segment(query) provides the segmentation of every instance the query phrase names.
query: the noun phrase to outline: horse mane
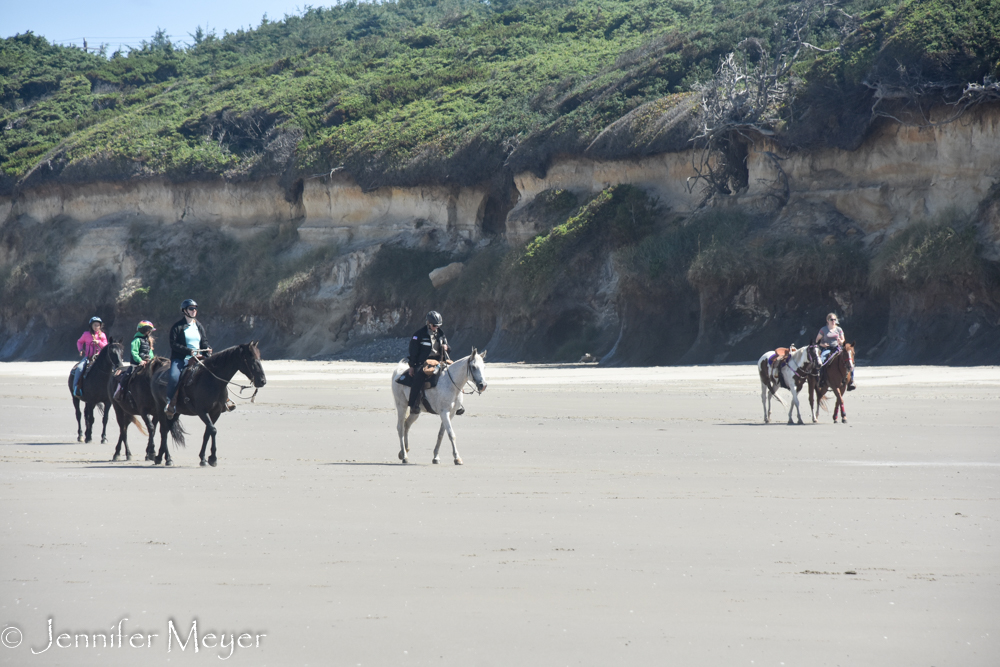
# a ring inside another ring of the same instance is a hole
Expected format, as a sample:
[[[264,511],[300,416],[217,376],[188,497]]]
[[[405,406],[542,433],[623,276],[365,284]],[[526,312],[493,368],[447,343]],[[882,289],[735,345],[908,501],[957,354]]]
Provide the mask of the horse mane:
[[[203,364],[208,368],[213,370],[230,363],[231,357],[243,355],[244,351],[249,351],[254,359],[261,360],[260,352],[255,340],[251,342],[232,346],[215,353],[203,360]]]

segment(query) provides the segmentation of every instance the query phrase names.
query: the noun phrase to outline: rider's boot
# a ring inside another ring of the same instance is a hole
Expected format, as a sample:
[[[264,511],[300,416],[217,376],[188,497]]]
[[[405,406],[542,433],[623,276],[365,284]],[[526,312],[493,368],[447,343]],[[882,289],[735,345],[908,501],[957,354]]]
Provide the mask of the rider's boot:
[[[175,416],[176,412],[176,405],[178,394],[179,394],[180,386],[178,386],[170,400],[169,403],[164,412],[165,416],[169,419],[171,419]]]

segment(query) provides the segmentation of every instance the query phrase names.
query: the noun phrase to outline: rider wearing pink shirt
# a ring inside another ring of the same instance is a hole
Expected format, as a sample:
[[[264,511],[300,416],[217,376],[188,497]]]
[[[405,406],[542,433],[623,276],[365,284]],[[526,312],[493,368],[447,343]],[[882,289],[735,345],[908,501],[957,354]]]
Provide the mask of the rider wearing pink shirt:
[[[101,318],[96,316],[91,318],[89,322],[90,330],[83,333],[77,342],[79,354],[83,358],[74,371],[74,396],[80,396],[78,387],[80,378],[87,363],[101,351],[108,343],[107,337],[103,331],[103,322]]]

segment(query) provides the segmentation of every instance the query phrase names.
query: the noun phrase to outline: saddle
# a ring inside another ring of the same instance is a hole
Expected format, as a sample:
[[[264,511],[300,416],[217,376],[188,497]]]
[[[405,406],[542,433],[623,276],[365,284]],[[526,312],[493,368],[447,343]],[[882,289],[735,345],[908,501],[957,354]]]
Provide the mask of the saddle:
[[[449,361],[442,362],[428,359],[420,369],[427,378],[422,386],[420,399],[421,409],[431,414],[438,414],[431,407],[424,394],[426,390],[437,386],[439,380],[445,369],[453,362]],[[409,373],[404,373],[395,381],[403,386],[412,387],[414,379]]]

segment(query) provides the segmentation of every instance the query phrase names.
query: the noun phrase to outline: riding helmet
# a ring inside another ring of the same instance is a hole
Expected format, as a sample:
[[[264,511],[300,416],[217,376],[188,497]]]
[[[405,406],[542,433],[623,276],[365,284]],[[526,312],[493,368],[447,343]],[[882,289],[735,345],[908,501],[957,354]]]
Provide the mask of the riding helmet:
[[[426,315],[426,320],[428,324],[432,324],[439,327],[443,324],[443,319],[440,313],[436,311],[431,311]]]
[[[152,322],[146,320],[142,320],[137,326],[137,331],[142,331],[143,329],[147,329],[151,332],[156,330]]]
[[[181,306],[181,310],[184,311],[191,307],[196,307],[197,309],[198,304],[192,299],[186,299]]]
[[[92,324],[96,322],[103,324],[103,320],[99,317],[95,316],[91,318],[90,319],[88,324]]]

